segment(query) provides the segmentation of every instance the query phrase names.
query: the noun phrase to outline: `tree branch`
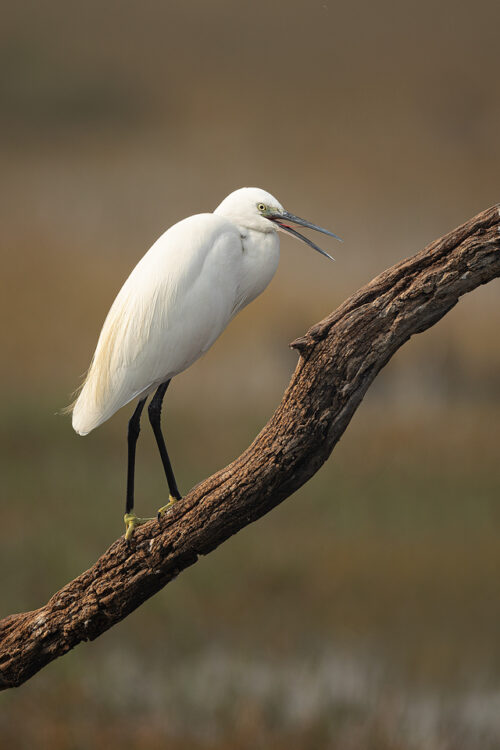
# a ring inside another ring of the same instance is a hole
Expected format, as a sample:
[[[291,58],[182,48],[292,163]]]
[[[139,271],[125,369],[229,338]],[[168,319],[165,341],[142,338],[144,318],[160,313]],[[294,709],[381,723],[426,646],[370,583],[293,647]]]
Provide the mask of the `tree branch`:
[[[375,376],[403,343],[416,333],[426,330],[444,316],[457,302],[460,296],[500,275],[500,204],[488,209],[412,257],[388,269],[349,298],[342,306],[290,345],[300,351],[300,359],[279,407],[249,448],[238,459],[194,488],[166,517],[137,528],[130,548],[121,537],[87,570],[54,595],[46,605],[34,611],[9,616],[0,622],[0,689],[19,686],[49,662],[62,655],[81,642],[94,639],[121,620],[185,569],[245,526],[261,517],[305,483],[330,455]]]

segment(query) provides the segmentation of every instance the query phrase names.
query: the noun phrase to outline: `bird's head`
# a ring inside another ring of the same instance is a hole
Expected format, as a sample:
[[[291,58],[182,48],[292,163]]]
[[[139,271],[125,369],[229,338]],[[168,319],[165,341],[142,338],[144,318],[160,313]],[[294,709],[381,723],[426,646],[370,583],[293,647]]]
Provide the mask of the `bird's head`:
[[[288,212],[270,193],[258,188],[241,188],[228,195],[216,209],[214,213],[227,217],[236,224],[245,228],[263,232],[282,231],[295,237],[312,247],[320,253],[333,260],[331,256],[320,248],[313,242],[290,226],[290,223],[312,229],[341,241],[337,235]]]

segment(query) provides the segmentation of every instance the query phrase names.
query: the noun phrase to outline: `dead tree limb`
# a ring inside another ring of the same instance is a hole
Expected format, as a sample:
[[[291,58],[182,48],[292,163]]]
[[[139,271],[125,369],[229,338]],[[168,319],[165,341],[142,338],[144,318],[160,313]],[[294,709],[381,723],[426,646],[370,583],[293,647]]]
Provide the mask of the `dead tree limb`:
[[[94,639],[121,620],[185,569],[245,526],[265,514],[305,483],[330,455],[375,376],[403,343],[416,333],[426,330],[453,308],[460,296],[500,275],[500,204],[483,212],[412,257],[388,269],[349,298],[338,309],[290,345],[300,352],[300,359],[279,407],[249,448],[240,457],[193,489],[168,516],[137,529],[130,548],[121,537],[90,568],[55,594],[46,605],[34,611],[9,616],[0,622],[0,689],[21,685],[49,662],[62,655],[81,642]]]

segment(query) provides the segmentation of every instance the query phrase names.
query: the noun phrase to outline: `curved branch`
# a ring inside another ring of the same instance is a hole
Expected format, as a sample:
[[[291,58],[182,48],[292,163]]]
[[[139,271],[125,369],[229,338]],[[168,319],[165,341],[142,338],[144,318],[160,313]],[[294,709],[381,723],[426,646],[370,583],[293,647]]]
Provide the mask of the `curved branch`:
[[[488,209],[411,258],[388,269],[349,298],[342,306],[290,345],[300,351],[300,359],[279,407],[249,448],[235,461],[194,488],[166,517],[138,528],[130,548],[121,537],[87,570],[54,595],[46,605],[34,611],[10,616],[0,622],[0,689],[20,685],[53,659],[62,655],[81,642],[94,639],[121,620],[185,569],[246,525],[261,517],[305,483],[330,455],[375,376],[404,342],[433,325],[455,305],[460,296],[500,275],[500,205]]]

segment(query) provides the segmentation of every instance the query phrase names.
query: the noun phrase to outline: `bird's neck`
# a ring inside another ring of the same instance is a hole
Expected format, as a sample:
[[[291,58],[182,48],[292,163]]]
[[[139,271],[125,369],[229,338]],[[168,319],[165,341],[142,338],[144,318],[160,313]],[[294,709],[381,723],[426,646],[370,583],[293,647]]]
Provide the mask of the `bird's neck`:
[[[266,233],[246,228],[241,230],[243,261],[243,271],[240,286],[241,303],[238,309],[240,309],[262,293],[273,277],[277,269],[279,258],[279,239],[276,231]]]

